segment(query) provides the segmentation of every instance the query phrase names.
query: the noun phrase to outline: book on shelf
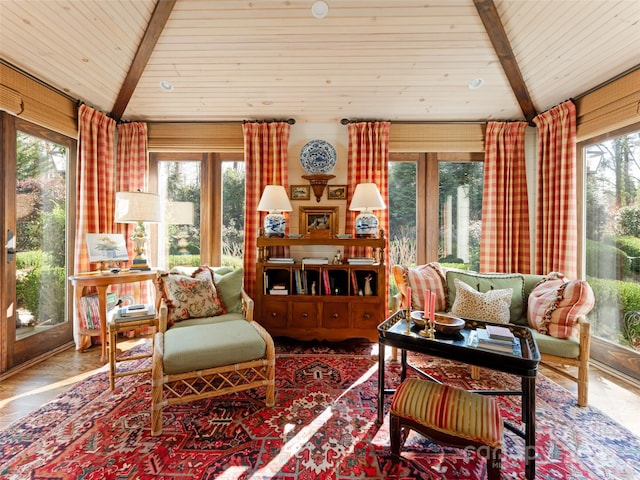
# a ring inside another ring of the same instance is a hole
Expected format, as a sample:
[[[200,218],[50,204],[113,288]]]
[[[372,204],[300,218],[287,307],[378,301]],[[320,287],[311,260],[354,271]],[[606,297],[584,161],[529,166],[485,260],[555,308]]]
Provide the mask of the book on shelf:
[[[97,294],[89,294],[81,297],[81,304],[79,309],[80,323],[86,328],[90,330],[96,330],[100,329],[100,323],[99,300]],[[106,308],[108,313],[113,308],[114,308],[117,303],[117,295],[113,292],[106,293]]]
[[[486,330],[490,339],[498,340],[502,340],[508,342],[513,342],[515,337],[511,330],[507,327],[500,326],[494,325],[487,325]]]
[[[352,257],[347,259],[348,263],[352,265],[372,265],[375,263],[375,259],[371,257]]]
[[[292,264],[295,263],[294,258],[290,257],[271,257],[267,259],[269,263]]]
[[[329,263],[328,258],[326,257],[305,257],[303,258],[302,259],[302,265],[325,265]]]

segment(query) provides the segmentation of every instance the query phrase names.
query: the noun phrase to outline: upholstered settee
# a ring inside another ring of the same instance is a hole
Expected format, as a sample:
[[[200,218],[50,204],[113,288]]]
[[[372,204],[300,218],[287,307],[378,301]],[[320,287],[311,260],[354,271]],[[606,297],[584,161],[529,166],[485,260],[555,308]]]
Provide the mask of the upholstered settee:
[[[275,350],[272,338],[262,326],[253,320],[254,302],[243,289],[243,269],[233,270],[225,267],[213,268],[202,266],[195,268],[181,268],[159,273],[156,279],[159,305],[159,331],[155,337],[152,365],[152,435],[159,435],[162,431],[162,410],[167,406],[265,386],[265,404],[272,407],[275,400]]]
[[[540,351],[542,363],[559,374],[577,382],[578,405],[586,406],[588,402],[590,335],[590,324],[586,316],[594,305],[593,292],[586,281],[576,280],[570,281],[556,271],[545,275],[509,273],[480,273],[452,268],[447,268],[436,262],[410,268],[399,265],[392,266],[392,274],[399,290],[394,299],[393,309],[407,308],[407,287],[411,287],[411,304],[413,310],[422,310],[426,289],[436,293],[436,310],[464,318],[523,325],[531,328]],[[577,367],[577,375],[574,370],[565,367]]]

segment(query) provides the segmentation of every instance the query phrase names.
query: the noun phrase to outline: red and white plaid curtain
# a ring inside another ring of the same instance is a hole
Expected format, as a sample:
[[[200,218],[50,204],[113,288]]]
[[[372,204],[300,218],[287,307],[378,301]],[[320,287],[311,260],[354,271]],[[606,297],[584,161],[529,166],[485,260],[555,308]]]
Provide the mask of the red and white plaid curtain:
[[[290,130],[290,125],[285,122],[259,123],[248,122],[243,124],[245,166],[246,170],[245,189],[245,225],[244,248],[244,286],[246,291],[250,296],[255,297],[255,283],[257,252],[257,235],[262,223],[261,212],[256,211],[263,189],[268,185],[282,185],[288,192],[288,146]]]
[[[116,191],[148,191],[148,161],[147,138],[147,123],[135,122],[118,125],[116,182]],[[131,239],[135,228],[134,224],[120,224],[115,224],[115,231],[124,235],[127,245],[127,251],[132,254],[134,246]],[[140,301],[144,303],[152,303],[154,299],[152,281],[142,282],[140,290]],[[120,288],[120,295],[133,295],[135,288],[132,284],[122,284]]]
[[[530,273],[530,254],[529,219],[525,156],[525,131],[527,124],[523,122],[508,123],[498,122],[491,122],[487,124],[485,148],[481,243],[480,248],[480,272],[511,272]]]
[[[75,273],[90,271],[89,257],[85,237],[87,233],[114,233],[114,171],[115,167],[114,146],[114,138],[116,122],[103,114],[85,105],[79,107],[79,136],[77,166],[76,221],[75,244]],[[89,336],[79,334],[78,316],[74,314],[74,338],[77,350],[81,350],[91,346],[91,340]]]
[[[538,130],[538,180],[536,225],[535,274],[545,274],[552,271],[560,271],[570,278],[577,278],[577,236],[576,149],[576,112],[574,104],[568,101],[537,116],[534,120]]]
[[[379,229],[384,230],[386,239],[385,254],[385,273],[388,298],[389,282],[389,220],[388,207],[389,203],[388,190],[389,135],[391,122],[359,122],[348,124],[348,131],[349,142],[348,155],[347,199],[346,206],[348,210],[357,184],[368,183],[372,182],[376,184],[387,207],[386,209],[374,212],[379,222]],[[346,218],[345,233],[355,234],[355,220],[359,212],[346,210]],[[346,255],[359,255],[359,253],[349,251]]]

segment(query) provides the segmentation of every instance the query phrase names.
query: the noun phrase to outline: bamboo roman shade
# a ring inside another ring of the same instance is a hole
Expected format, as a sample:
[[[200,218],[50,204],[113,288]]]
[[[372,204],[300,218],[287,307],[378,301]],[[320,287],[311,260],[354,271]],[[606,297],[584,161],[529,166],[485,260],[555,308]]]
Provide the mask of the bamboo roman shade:
[[[77,106],[76,102],[27,76],[3,64],[0,64],[0,109],[33,123],[73,138],[77,138]]]
[[[640,122],[640,70],[636,70],[616,80],[574,101],[577,111],[577,140],[581,141]]]
[[[208,152],[231,153],[244,153],[244,141],[242,123],[185,124],[169,123],[148,123],[148,151],[153,152]]]
[[[389,151],[394,152],[483,152],[485,147],[485,136],[486,124],[479,123],[439,124],[426,123],[422,124],[392,123],[390,128]]]

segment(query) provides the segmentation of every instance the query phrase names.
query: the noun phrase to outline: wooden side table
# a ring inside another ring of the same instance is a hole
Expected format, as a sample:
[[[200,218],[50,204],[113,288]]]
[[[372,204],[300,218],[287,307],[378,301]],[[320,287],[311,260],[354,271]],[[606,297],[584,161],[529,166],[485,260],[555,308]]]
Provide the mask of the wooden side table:
[[[108,288],[113,285],[131,283],[152,280],[156,277],[156,270],[150,270],[146,271],[130,271],[104,275],[99,272],[80,273],[69,278],[74,288],[75,307],[77,312],[81,307],[80,300],[86,288],[95,287],[98,294],[100,331],[79,329],[78,333],[85,335],[99,335],[101,340],[101,361],[106,364],[107,358],[107,331],[106,327],[107,319],[106,297]]]
[[[138,369],[130,371],[118,372],[116,367],[118,363],[152,357],[156,332],[158,331],[159,319],[157,316],[139,319],[133,318],[125,320],[121,319],[115,320],[115,314],[110,316],[108,323],[109,347],[109,376],[110,390],[114,391],[115,382],[115,378],[131,375],[151,372],[151,368]],[[130,356],[126,357],[117,357],[117,336],[119,332],[129,331],[148,326],[153,327],[152,347],[150,353]]]

